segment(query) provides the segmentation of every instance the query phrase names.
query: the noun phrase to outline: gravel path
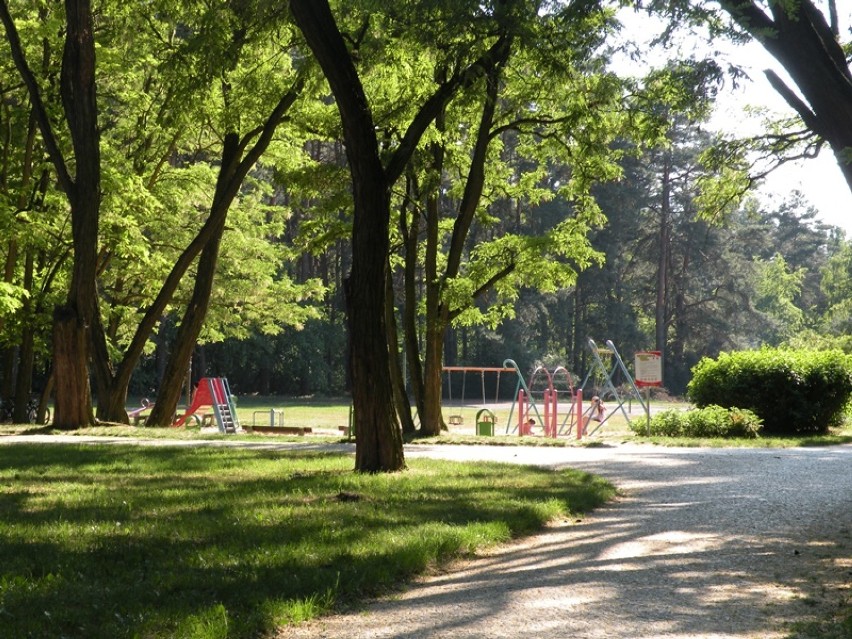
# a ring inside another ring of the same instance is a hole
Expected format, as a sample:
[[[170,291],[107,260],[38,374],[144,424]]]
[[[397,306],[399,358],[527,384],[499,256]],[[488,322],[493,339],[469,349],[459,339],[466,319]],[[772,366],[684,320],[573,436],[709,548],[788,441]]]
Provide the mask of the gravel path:
[[[400,595],[372,603],[356,612],[328,617],[281,633],[280,637],[370,639],[472,638],[685,639],[771,638],[788,636],[790,622],[828,618],[852,592],[852,446],[814,449],[757,450],[735,449],[668,449],[634,446],[576,449],[409,446],[407,457],[425,456],[458,459],[482,459],[580,468],[609,478],[622,490],[621,498],[578,522],[561,522],[542,533],[421,580]]]

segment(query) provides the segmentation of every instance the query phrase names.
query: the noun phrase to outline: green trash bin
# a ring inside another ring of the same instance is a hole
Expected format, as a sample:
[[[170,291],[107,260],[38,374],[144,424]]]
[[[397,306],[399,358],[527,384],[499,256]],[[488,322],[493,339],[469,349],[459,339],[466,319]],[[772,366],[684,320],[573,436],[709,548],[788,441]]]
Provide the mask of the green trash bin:
[[[476,436],[494,436],[495,426],[496,420],[494,414],[488,409],[481,409],[476,415],[475,421],[476,423]]]

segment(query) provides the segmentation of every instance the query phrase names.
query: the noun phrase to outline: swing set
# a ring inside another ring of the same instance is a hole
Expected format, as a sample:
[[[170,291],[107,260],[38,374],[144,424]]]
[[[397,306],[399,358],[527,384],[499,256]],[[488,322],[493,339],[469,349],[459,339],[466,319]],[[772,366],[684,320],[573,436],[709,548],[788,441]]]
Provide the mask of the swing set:
[[[481,384],[482,407],[477,413],[475,419],[477,434],[493,435],[497,420],[494,412],[485,406],[488,402],[486,394],[486,384],[485,377],[486,373],[496,373],[495,392],[494,404],[499,403],[501,374],[517,372],[517,368],[497,367],[451,366],[447,366],[442,369],[447,373],[447,381],[449,404],[452,409],[458,408],[458,412],[448,415],[448,425],[464,425],[464,419],[461,410],[465,403],[467,373],[479,373]],[[462,374],[462,381],[461,396],[458,406],[453,406],[453,391],[452,376],[453,372]]]

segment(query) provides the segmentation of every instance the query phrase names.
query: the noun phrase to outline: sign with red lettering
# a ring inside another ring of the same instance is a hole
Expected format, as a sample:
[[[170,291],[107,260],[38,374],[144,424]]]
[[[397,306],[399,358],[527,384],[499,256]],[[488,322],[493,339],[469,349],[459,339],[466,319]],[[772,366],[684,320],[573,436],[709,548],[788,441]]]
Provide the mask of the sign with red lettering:
[[[635,382],[637,386],[662,386],[662,355],[660,351],[645,351],[635,353]]]

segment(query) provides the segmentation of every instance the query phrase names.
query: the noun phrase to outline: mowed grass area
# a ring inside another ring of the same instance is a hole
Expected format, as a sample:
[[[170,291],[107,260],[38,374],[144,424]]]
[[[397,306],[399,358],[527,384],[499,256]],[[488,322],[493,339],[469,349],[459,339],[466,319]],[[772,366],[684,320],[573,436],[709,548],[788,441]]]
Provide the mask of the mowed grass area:
[[[409,438],[409,443],[439,444],[510,445],[541,446],[596,446],[623,443],[646,443],[664,446],[713,447],[760,447],[783,448],[806,446],[822,446],[852,443],[852,419],[848,418],[845,425],[825,435],[801,437],[767,437],[749,439],[646,437],[641,433],[647,418],[637,402],[625,404],[623,410],[611,402],[606,403],[610,416],[601,428],[592,421],[589,430],[598,429],[590,436],[577,441],[575,427],[565,432],[571,423],[565,414],[567,406],[561,404],[557,422],[561,427],[558,439],[544,438],[541,433],[540,415],[533,413],[537,423],[533,437],[518,437],[516,429],[517,409],[507,402],[496,404],[456,404],[443,407],[444,421],[449,423],[452,417],[461,418],[462,424],[449,424],[449,430],[439,437],[423,438]],[[288,427],[311,428],[311,434],[305,436],[273,434],[250,434],[228,435],[223,437],[253,440],[270,437],[280,441],[350,441],[341,427],[348,427],[350,406],[348,398],[301,398],[258,396],[239,396],[237,400],[237,413],[242,424],[247,426],[254,422],[260,425],[269,424],[271,410],[275,423]],[[200,429],[191,422],[187,428],[161,428],[131,427],[109,424],[75,430],[68,434],[167,439],[218,439],[224,436],[209,428]],[[489,409],[497,419],[494,437],[475,436],[476,416],[483,407]],[[30,433],[59,433],[48,426],[0,424],[0,435]],[[652,401],[651,406],[652,414],[664,410],[687,410],[690,404],[674,401]],[[140,405],[137,397],[127,404],[131,409]],[[627,417],[640,429],[638,433],[631,430]]]
[[[482,463],[464,464],[414,459],[405,472],[380,475],[355,475],[350,455],[201,448],[0,444],[0,637],[189,638],[261,637],[287,625],[392,588],[429,567],[536,530],[552,519],[577,515],[600,504],[615,494],[611,484],[584,473]]]

